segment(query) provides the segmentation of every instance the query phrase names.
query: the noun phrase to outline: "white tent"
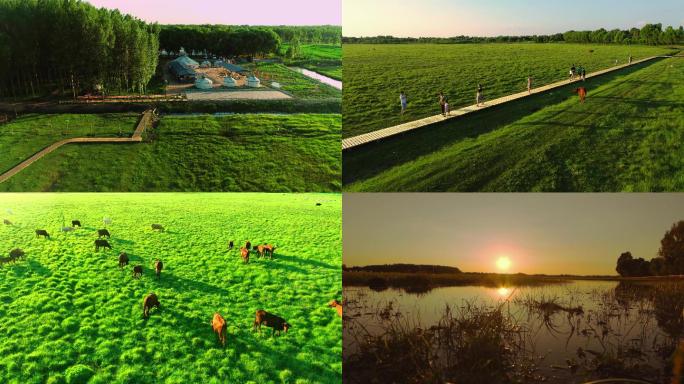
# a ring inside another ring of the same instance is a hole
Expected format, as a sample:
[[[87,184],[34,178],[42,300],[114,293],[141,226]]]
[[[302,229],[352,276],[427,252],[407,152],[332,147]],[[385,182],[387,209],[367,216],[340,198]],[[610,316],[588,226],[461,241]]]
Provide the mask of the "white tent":
[[[255,76],[254,75],[250,75],[247,79],[247,86],[249,87],[256,88],[260,87],[260,80]]]
[[[225,87],[232,88],[237,87],[237,82],[230,76],[228,76],[224,78],[223,86],[224,85]]]
[[[195,87],[199,89],[205,89],[203,90],[211,89],[213,85],[213,83],[210,79],[206,78],[200,78],[195,81]]]

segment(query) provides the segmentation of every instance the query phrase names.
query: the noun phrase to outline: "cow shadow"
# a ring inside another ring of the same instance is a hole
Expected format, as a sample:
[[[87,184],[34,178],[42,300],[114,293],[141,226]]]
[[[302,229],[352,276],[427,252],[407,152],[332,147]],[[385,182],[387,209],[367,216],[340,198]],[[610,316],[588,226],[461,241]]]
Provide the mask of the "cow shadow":
[[[151,270],[151,279],[154,279],[159,287],[176,290],[183,291],[189,288],[198,292],[199,293],[210,293],[225,296],[230,296],[230,292],[228,290],[197,280],[193,280],[181,277],[167,271],[162,271],[159,280],[153,270]]]
[[[323,262],[315,260],[294,256],[290,255],[274,253],[274,259],[278,259],[287,261],[293,263],[298,264],[302,264],[310,266],[319,268],[323,268],[333,270],[337,270],[341,268],[339,268]]]

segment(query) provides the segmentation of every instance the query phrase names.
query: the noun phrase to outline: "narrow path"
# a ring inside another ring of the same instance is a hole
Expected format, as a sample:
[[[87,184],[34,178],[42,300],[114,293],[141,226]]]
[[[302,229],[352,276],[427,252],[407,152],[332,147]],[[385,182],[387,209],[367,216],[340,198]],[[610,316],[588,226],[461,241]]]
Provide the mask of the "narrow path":
[[[475,105],[467,106],[456,110],[452,110],[449,116],[445,117],[440,114],[394,126],[348,138],[342,140],[342,150],[347,150],[372,142],[426,126],[462,116],[477,111],[547,91],[582,81],[578,79],[572,80],[568,79],[532,89],[530,93],[525,91],[486,101],[484,106],[479,107]],[[595,72],[586,75],[586,78],[591,78],[656,59],[671,56],[656,56],[634,61],[630,64],[619,65]]]
[[[154,114],[152,110],[146,110],[143,114],[132,136],[128,138],[109,138],[105,137],[97,138],[72,138],[66,139],[56,142],[36,153],[8,171],[0,175],[0,183],[4,182],[21,171],[46,155],[52,152],[63,145],[71,143],[137,143],[142,141],[142,135],[145,129],[152,121]]]

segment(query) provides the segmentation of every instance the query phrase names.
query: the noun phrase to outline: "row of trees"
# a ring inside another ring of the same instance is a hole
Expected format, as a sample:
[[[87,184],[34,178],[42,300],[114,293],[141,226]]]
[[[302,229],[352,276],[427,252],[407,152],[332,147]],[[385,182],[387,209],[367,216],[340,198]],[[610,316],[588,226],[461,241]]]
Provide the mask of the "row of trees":
[[[641,29],[635,28],[628,30],[621,30],[617,29],[609,31],[602,28],[594,31],[571,31],[549,35],[513,36],[480,37],[464,36],[459,36],[444,38],[433,38],[429,37],[415,38],[401,38],[390,36],[362,37],[343,37],[343,43],[391,44],[410,43],[436,43],[440,44],[479,43],[529,42],[544,43],[555,42],[616,44],[672,45],[684,43],[684,27],[675,28],[669,25],[665,30],[661,24],[646,24]]]
[[[268,27],[258,27],[215,25],[163,25],[159,37],[160,48],[177,52],[181,47],[199,51],[205,51],[222,56],[250,56],[265,55],[278,52],[281,44],[281,37]]]
[[[622,276],[630,277],[649,276],[679,275],[684,274],[684,221],[680,221],[672,225],[671,229],[666,232],[661,242],[661,246],[658,252],[658,257],[654,258],[649,261],[642,258],[634,258],[630,252],[625,252],[620,255],[617,262],[616,271]]]
[[[70,92],[74,97],[81,92],[97,88],[103,91],[129,91],[143,93],[157,66],[159,27],[122,14],[115,10],[98,9],[87,3],[76,0],[0,0],[0,96],[18,96]]]
[[[271,27],[280,37],[283,42],[287,43],[291,43],[295,41],[306,44],[329,44],[340,45],[342,38],[342,26],[322,25],[324,26],[277,26]]]

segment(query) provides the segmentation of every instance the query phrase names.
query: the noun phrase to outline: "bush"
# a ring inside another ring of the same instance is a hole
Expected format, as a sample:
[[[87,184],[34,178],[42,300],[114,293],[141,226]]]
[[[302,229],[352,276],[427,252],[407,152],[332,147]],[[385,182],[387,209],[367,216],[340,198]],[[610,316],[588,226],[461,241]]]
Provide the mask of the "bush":
[[[87,366],[81,364],[77,364],[67,369],[65,373],[66,380],[67,384],[86,384],[91,377],[95,374],[94,370]]]

